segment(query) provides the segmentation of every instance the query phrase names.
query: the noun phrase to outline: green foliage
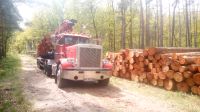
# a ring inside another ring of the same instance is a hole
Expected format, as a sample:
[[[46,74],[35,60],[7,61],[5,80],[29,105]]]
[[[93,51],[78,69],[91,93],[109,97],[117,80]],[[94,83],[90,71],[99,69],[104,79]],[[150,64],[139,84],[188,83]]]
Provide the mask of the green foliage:
[[[20,61],[18,56],[11,54],[13,55],[8,55],[7,57],[0,61],[0,112],[25,112],[29,111],[30,105],[25,99],[22,93],[22,86],[19,80],[20,80],[18,76],[19,75]]]
[[[20,64],[19,57],[17,56],[13,56],[9,55],[8,57],[1,60],[0,63],[0,72],[1,70],[0,75],[0,80],[1,82],[4,78],[5,77],[9,77],[9,76],[14,74],[18,68],[18,67]]]
[[[7,47],[7,42],[9,41],[7,41],[11,36],[12,32],[17,29],[19,29],[18,22],[19,20],[20,22],[21,18],[18,12],[13,4],[13,1],[11,0],[1,0],[0,3],[0,60],[2,57],[6,57]]]
[[[38,13],[35,14],[31,22],[31,25],[27,27],[24,31],[20,32],[16,32],[14,35],[14,39],[13,37],[10,41],[10,51],[14,51],[18,53],[23,53],[32,50],[36,50],[38,44],[41,40],[45,35],[54,33],[55,30],[61,22],[63,17],[62,17],[60,13],[62,12],[61,8],[59,7],[59,3],[55,1],[54,0],[53,7],[41,9]]]
[[[16,38],[12,40],[12,49],[18,50],[18,52],[22,52],[28,50],[26,44],[32,44],[34,50],[38,43],[44,35],[49,34],[53,34],[55,30],[59,25],[63,19],[75,19],[79,22],[74,26],[74,32],[89,34],[94,38],[96,38],[101,39],[104,50],[108,51],[117,51],[121,49],[122,24],[121,3],[125,7],[126,27],[126,48],[141,48],[141,13],[140,4],[139,0],[121,0],[117,1],[113,0],[105,0],[101,1],[97,0],[70,0],[64,1],[53,1],[51,7],[45,7],[38,11],[34,16],[29,27],[28,27],[22,32],[18,32],[15,36]],[[149,40],[150,46],[144,45],[147,47],[158,46],[158,41],[160,37],[160,16],[161,18],[159,3],[156,3],[156,0],[152,0],[148,3],[149,7],[146,11],[146,5],[147,4],[143,3],[144,27],[145,42],[149,42],[145,40]],[[176,9],[175,20],[175,38],[173,39],[175,47],[186,47],[185,37],[186,39],[185,10],[185,5],[179,2],[178,7],[180,7]],[[170,8],[171,12],[168,12],[169,9],[163,9],[163,47],[170,47],[170,40],[172,25],[173,5],[168,8]],[[190,27],[191,39],[192,47],[194,47],[195,26],[200,20],[198,17],[199,13],[192,13],[192,10],[190,9],[191,14],[190,21]],[[147,19],[149,22],[149,37],[146,37],[146,27]],[[197,38],[197,42],[200,42],[199,36]],[[146,19],[146,13],[150,16]],[[199,30],[200,25],[197,25],[197,29]],[[191,6],[196,6],[195,4],[191,4]],[[169,1],[168,3],[172,4],[173,3]],[[197,30],[197,35],[200,32]],[[131,39],[133,41],[131,44]]]

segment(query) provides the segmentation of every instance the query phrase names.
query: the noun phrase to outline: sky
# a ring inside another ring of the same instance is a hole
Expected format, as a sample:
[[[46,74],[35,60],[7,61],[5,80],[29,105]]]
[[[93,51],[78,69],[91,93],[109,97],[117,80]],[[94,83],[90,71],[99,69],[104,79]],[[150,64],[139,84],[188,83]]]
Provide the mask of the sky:
[[[21,28],[25,28],[25,25],[23,25],[27,22],[31,21],[35,13],[36,13],[43,7],[45,6],[43,5],[38,5],[38,3],[40,4],[44,4],[51,5],[49,4],[53,1],[51,0],[26,0],[32,2],[32,4],[31,4],[24,2],[20,2],[15,4],[19,12],[23,19],[23,20],[24,21],[20,22],[20,26]]]
[[[56,1],[58,0],[27,0],[27,1],[32,3],[33,4],[23,3],[16,3],[17,8],[18,8],[20,15],[22,16],[23,20],[20,24],[20,25],[23,29],[25,27],[24,24],[25,23],[31,21],[32,18],[35,13],[39,11],[39,9],[40,9],[45,6],[47,6],[45,5],[51,6],[52,2],[52,1]],[[171,1],[171,2],[175,0],[163,0],[163,13],[168,13],[169,1]],[[106,0],[101,0],[103,6],[103,4],[104,4]],[[151,3],[151,4],[155,4],[155,2],[157,0],[153,0],[155,1]],[[119,0],[113,0],[116,2],[121,1]],[[185,0],[179,0],[182,2]],[[66,2],[68,1],[70,0],[66,0]],[[143,2],[146,1],[144,0],[143,0]],[[171,5],[170,5],[171,7],[173,6]],[[79,0],[81,1],[83,0]],[[142,4],[144,5],[144,3]]]

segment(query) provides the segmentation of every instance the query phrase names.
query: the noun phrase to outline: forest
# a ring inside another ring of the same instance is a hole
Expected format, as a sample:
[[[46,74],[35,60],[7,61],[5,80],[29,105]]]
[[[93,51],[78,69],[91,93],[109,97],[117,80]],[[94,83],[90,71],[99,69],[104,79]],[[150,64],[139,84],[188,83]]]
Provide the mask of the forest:
[[[50,1],[47,5],[36,1],[32,2],[28,0],[16,0],[15,2],[19,3],[23,3],[32,6],[39,6],[31,21],[27,21],[22,31],[16,31],[7,37],[1,36],[1,40],[7,40],[8,37],[12,37],[7,44],[11,43],[9,48],[1,47],[2,48],[8,49],[19,52],[34,51],[42,37],[48,34],[53,34],[55,30],[64,19],[76,19],[78,22],[74,28],[74,32],[89,34],[94,38],[101,40],[101,43],[104,47],[104,51],[117,51],[123,48],[145,48],[158,46],[161,47],[199,47],[200,36],[199,26],[198,24],[200,20],[199,17],[199,4],[200,0],[171,0],[167,1],[163,0],[58,0],[60,1],[54,0]],[[3,33],[8,32],[2,30]],[[3,45],[4,41],[0,44]]]
[[[13,6],[13,1],[9,0],[1,0],[0,3],[0,59],[3,59],[1,58],[6,57],[6,53],[7,51],[10,37],[12,37],[13,31],[14,33],[17,29],[19,31],[20,29],[18,23],[18,21],[22,20],[21,16],[20,16],[18,11],[14,5]]]

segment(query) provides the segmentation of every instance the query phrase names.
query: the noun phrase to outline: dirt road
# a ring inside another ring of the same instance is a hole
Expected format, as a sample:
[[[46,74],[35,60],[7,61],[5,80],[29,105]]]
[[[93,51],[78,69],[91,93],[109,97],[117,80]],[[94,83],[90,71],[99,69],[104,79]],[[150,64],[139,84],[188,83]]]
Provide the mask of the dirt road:
[[[125,86],[126,81],[116,78],[111,78],[111,82],[108,87],[100,87],[96,85],[89,83],[82,83],[74,84],[69,87],[62,89],[58,89],[55,83],[53,78],[50,78],[44,75],[36,66],[35,60],[34,58],[24,55],[21,56],[22,64],[22,76],[24,87],[25,94],[30,101],[33,105],[33,111],[40,112],[167,112],[176,111],[171,104],[166,103],[165,101],[161,101],[157,98],[153,97],[147,97],[134,92],[128,90]]]

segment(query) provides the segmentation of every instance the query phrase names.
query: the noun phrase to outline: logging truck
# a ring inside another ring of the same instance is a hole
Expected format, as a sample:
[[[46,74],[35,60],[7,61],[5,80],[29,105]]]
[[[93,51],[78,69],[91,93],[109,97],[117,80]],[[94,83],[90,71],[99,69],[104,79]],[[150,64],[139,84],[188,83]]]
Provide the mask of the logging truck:
[[[62,24],[57,28],[54,34],[50,36],[51,35],[44,36],[44,37],[38,46],[37,55],[37,64],[38,68],[43,69],[44,73],[49,76],[54,76],[55,78],[55,82],[59,88],[61,88],[68,83],[72,81],[93,81],[97,82],[101,85],[105,86],[108,85],[109,81],[111,75],[110,72],[112,68],[112,64],[108,61],[107,60],[103,60],[102,57],[103,49],[101,45],[98,45],[96,40],[92,40],[90,36],[81,34],[74,33],[72,32],[72,28],[76,22],[76,21],[72,19],[73,20],[64,20]]]

